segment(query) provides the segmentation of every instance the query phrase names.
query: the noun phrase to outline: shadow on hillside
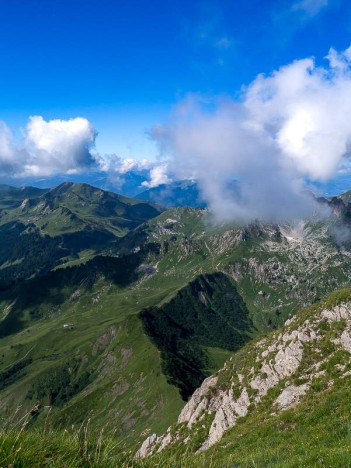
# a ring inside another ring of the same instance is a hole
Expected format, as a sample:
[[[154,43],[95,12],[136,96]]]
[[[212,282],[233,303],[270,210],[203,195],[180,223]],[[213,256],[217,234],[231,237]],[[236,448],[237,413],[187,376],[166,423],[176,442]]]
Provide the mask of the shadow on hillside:
[[[120,287],[127,286],[136,279],[135,271],[142,261],[143,257],[142,251],[121,257],[98,256],[84,264],[57,270],[48,273],[22,282],[10,290],[3,291],[1,296],[7,303],[15,302],[10,311],[0,325],[0,337],[4,337],[18,332],[26,326],[33,320],[43,318],[39,308],[42,303],[52,310],[56,310],[79,288],[87,291],[91,289],[98,279],[102,277]]]
[[[222,273],[214,273],[206,275],[201,275],[184,288],[168,303],[159,308],[150,308],[143,311],[139,314],[145,331],[161,353],[163,370],[170,384],[177,386],[183,399],[187,399],[209,374],[210,357],[206,348],[219,348],[230,351],[234,351],[240,348],[250,339],[250,335],[254,329],[248,310],[233,281],[226,275]]]

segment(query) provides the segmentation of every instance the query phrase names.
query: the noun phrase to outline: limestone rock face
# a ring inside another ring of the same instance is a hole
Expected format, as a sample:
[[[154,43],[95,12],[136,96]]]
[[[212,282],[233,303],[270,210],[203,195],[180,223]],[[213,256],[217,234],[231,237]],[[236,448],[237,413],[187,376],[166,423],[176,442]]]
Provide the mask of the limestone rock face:
[[[275,343],[268,348],[269,352],[265,351],[260,355],[265,358],[271,353],[277,352],[273,358],[267,363],[265,359],[258,375],[251,380],[250,384],[251,388],[257,390],[258,394],[255,398],[256,404],[267,394],[268,390],[275,386],[283,379],[292,375],[297,371],[303,356],[303,343],[311,341],[317,340],[318,338],[315,332],[304,327],[300,332],[295,330],[291,333],[286,333]]]
[[[210,388],[216,385],[217,381],[218,380],[216,376],[211,376],[204,380],[201,386],[194,393],[189,401],[185,406],[181,412],[178,419],[178,423],[188,422],[188,428],[192,425],[201,414],[203,409],[207,406],[206,403],[206,396]],[[199,405],[201,405],[201,409],[199,409]]]
[[[219,396],[220,402],[213,421],[209,431],[208,437],[200,448],[198,452],[205,450],[212,445],[221,439],[225,431],[234,426],[237,419],[246,415],[250,404],[249,396],[245,387],[237,400],[234,399],[232,388],[228,393],[224,393]]]
[[[140,448],[137,452],[136,454],[136,458],[144,458],[147,456],[151,453],[154,446],[158,439],[158,438],[156,434],[152,434],[145,440]]]
[[[335,306],[332,310],[324,310],[321,314],[322,318],[326,318],[330,324],[331,323],[337,321],[346,320],[350,320],[351,314],[351,309],[346,305]]]
[[[345,350],[351,353],[351,337],[348,331],[346,330],[344,330],[340,338],[341,344]]]
[[[299,401],[300,397],[306,393],[309,388],[310,384],[302,384],[304,385],[296,386],[292,385],[283,390],[283,391],[276,400],[275,403],[279,406],[281,410],[283,410],[296,405]]]
[[[161,451],[166,447],[178,441],[184,444],[188,444],[198,429],[206,429],[206,435],[197,449],[197,453],[204,451],[220,440],[225,432],[234,426],[238,420],[256,408],[272,388],[279,387],[280,393],[272,405],[272,412],[282,411],[297,405],[310,389],[312,381],[323,377],[325,373],[322,367],[341,348],[351,353],[351,303],[334,306],[331,310],[322,310],[304,321],[295,317],[287,321],[282,332],[276,332],[261,340],[254,345],[248,345],[246,350],[251,359],[240,366],[240,359],[234,366],[232,357],[217,374],[206,379],[194,393],[181,412],[176,425],[163,436],[158,437],[154,434],[144,441],[136,456],[142,458]],[[337,336],[331,340],[323,331],[325,323],[330,325],[345,320],[345,328],[339,326],[333,329]],[[334,351],[323,357],[318,347],[328,338],[334,347]],[[351,374],[351,371],[344,372],[346,365],[338,365],[342,378]],[[295,385],[290,382],[296,377],[303,380],[302,385]],[[309,359],[303,360],[308,352]],[[333,385],[332,379],[327,385]]]

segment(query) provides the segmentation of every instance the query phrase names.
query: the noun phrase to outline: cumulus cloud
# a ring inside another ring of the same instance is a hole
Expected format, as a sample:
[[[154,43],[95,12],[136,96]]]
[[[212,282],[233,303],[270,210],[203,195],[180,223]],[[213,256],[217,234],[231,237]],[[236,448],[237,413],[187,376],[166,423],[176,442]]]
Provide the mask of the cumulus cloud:
[[[149,188],[153,188],[163,184],[167,184],[171,182],[172,181],[168,174],[168,165],[166,164],[161,164],[155,166],[151,168],[149,178],[150,176],[150,180],[142,183],[142,186]]]
[[[5,122],[0,121],[0,176],[6,179],[15,178],[22,180],[31,180],[38,177],[49,177],[59,175],[72,175],[92,171],[99,172],[113,184],[117,190],[127,191],[134,194],[146,187],[151,188],[171,181],[165,164],[144,159],[123,158],[115,154],[101,155],[94,150],[97,133],[92,124],[85,118],[79,117],[66,120],[55,119],[46,121],[42,116],[32,116],[23,130],[23,137],[21,141],[15,142],[11,131]]]
[[[80,117],[68,120],[57,120],[46,121],[40,116],[30,117],[26,130],[25,147],[31,156],[29,164],[26,165],[26,170],[33,174],[41,173],[43,166],[48,173],[57,172],[67,172],[78,171],[83,168],[91,166],[95,161],[90,151],[94,144],[97,133],[91,124],[87,119]]]
[[[332,49],[327,56],[329,67],[317,67],[313,59],[298,60],[267,77],[261,75],[251,85],[246,92],[244,105],[249,114],[248,123],[269,137],[278,149],[282,164],[291,166],[301,174],[316,180],[325,180],[334,175],[339,163],[349,156],[351,133],[349,117],[351,113],[351,47],[340,53]]]
[[[161,153],[170,157],[172,161],[172,169],[178,173],[199,179],[203,196],[214,213],[223,220],[263,218],[273,221],[293,219],[310,214],[316,207],[313,200],[304,190],[306,178],[317,181],[328,179],[334,175],[340,163],[349,157],[351,137],[351,48],[341,53],[331,49],[327,57],[330,65],[318,68],[312,58],[298,60],[281,68],[268,76],[260,75],[244,90],[240,103],[229,99],[206,100],[195,96],[190,97],[177,108],[167,125],[155,127],[151,133],[160,146]],[[233,179],[240,180],[240,193],[233,196]]]
[[[143,159],[144,160],[139,160],[132,158],[123,158],[115,154],[108,154],[103,157],[99,156],[98,161],[101,170],[105,172],[117,173],[121,175],[124,175],[130,172],[140,173],[144,173],[149,171],[153,164],[149,160]]]
[[[57,119],[46,121],[40,116],[32,116],[24,130],[23,141],[15,144],[10,130],[4,122],[0,122],[0,172],[7,175],[24,177],[29,176],[48,176],[58,173],[75,173],[96,163],[91,153],[97,133],[91,124],[87,119],[79,117],[68,120],[61,120]]]

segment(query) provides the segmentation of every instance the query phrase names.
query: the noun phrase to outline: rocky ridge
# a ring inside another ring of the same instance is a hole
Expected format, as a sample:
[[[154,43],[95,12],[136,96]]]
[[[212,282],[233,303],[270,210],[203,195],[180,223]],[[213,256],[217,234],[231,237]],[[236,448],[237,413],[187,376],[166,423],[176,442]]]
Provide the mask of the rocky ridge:
[[[147,235],[149,242],[155,242],[162,246],[164,261],[168,263],[163,274],[170,276],[177,274],[177,265],[188,264],[185,274],[190,278],[205,271],[226,273],[234,279],[249,308],[261,315],[261,321],[268,323],[269,319],[275,324],[281,325],[283,321],[275,317],[287,318],[291,311],[308,305],[317,299],[346,284],[350,275],[350,250],[345,245],[339,245],[333,235],[335,219],[331,218],[322,222],[315,219],[301,221],[292,225],[265,225],[257,221],[246,226],[211,225],[208,211],[185,208],[177,208],[158,217],[148,223]],[[159,266],[162,271],[162,259]]]
[[[261,405],[267,405],[270,417],[296,405],[317,386],[329,389],[333,387],[335,379],[344,379],[351,375],[351,298],[349,289],[335,294],[329,299],[302,312],[286,322],[282,330],[275,332],[260,340],[250,344],[233,356],[218,373],[206,379],[196,391],[180,413],[177,424],[169,428],[166,434],[159,436],[153,434],[145,440],[136,455],[137,458],[144,458],[162,451],[168,447],[181,444],[198,454],[220,441],[226,431],[235,426],[238,420],[259,409]]]

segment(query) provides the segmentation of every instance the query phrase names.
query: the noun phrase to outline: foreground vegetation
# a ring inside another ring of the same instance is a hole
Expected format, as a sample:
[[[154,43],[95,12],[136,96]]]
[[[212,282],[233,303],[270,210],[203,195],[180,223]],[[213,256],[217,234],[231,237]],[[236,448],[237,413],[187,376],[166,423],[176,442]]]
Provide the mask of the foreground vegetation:
[[[41,467],[45,466],[74,468],[83,467],[127,467],[134,468],[168,467],[172,468],[243,467],[351,467],[351,408],[349,394],[350,379],[344,379],[332,390],[324,390],[310,398],[298,407],[269,418],[263,413],[253,415],[245,419],[225,435],[221,442],[208,451],[198,456],[187,454],[178,450],[168,451],[142,462],[134,460],[132,450],[125,451],[124,446],[101,433],[97,434],[91,432],[88,421],[75,431],[56,431],[50,427],[40,429],[27,429],[23,426],[16,430],[12,429],[0,431],[0,467]]]
[[[159,466],[188,467],[200,468],[209,466],[225,468],[240,467],[264,468],[269,467],[285,468],[302,467],[351,467],[351,408],[349,392],[350,377],[339,382],[333,390],[326,389],[315,393],[296,408],[284,412],[279,415],[270,415],[263,411],[251,415],[238,422],[236,426],[226,434],[220,442],[204,453],[199,455],[190,455],[177,453],[177,449],[149,459],[147,467]]]
[[[338,351],[326,368],[327,372],[313,383],[310,391],[299,405],[278,413],[272,410],[272,402],[278,394],[274,388],[268,394],[267,398],[245,417],[238,419],[237,423],[216,445],[196,456],[192,449],[198,443],[194,439],[188,444],[177,444],[144,460],[136,460],[135,455],[138,443],[131,445],[112,433],[105,433],[103,429],[98,430],[92,423],[94,416],[90,413],[79,426],[71,425],[62,430],[57,426],[50,409],[39,427],[36,423],[37,414],[35,406],[19,421],[15,413],[0,432],[0,467],[7,467],[102,467],[151,468],[155,467],[186,468],[278,467],[282,468],[303,467],[351,467],[351,411],[350,394],[351,372],[340,376],[337,366],[350,356]],[[351,289],[345,289],[334,293],[326,299],[300,312],[295,323],[295,327],[307,319],[313,321],[313,316],[323,310],[329,309],[351,300]],[[319,342],[321,360],[327,351],[326,347],[335,335],[325,322],[321,324],[323,337]],[[245,347],[233,355],[233,359],[244,359]],[[346,324],[336,322],[333,327],[339,328]],[[193,439],[202,435],[193,430]],[[117,421],[112,421],[116,424],[115,433],[119,430]],[[273,334],[266,336],[269,344]],[[249,343],[246,348],[252,347],[255,343]],[[310,365],[317,362],[314,357]],[[15,412],[22,412],[20,407]]]

